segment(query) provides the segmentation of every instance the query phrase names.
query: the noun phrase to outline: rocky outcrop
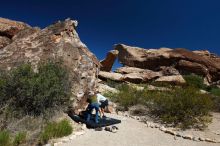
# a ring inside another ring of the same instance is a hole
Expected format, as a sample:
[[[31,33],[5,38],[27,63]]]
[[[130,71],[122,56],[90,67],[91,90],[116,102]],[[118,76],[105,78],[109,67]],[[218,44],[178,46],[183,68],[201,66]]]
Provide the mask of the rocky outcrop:
[[[164,48],[158,50],[156,49],[151,49],[147,50],[140,48],[136,47],[132,47],[121,44],[115,46],[115,49],[119,51],[119,53],[118,57],[120,62],[124,65],[131,67],[135,67],[145,69],[149,69],[153,70],[160,66],[171,66],[172,62],[169,60],[170,56],[171,55],[167,52],[171,50],[172,49]]]
[[[11,39],[8,38],[3,36],[0,36],[0,49],[6,46],[11,43]]]
[[[64,21],[60,21],[43,29],[35,28],[23,23],[0,18],[0,36],[7,37],[11,40],[10,44],[5,42],[5,46],[0,50],[0,69],[9,70],[20,65],[24,63],[30,63],[36,72],[39,63],[48,61],[53,60],[57,62],[61,62],[69,72],[70,76],[70,80],[72,83],[72,89],[73,97],[71,98],[73,101],[73,107],[77,109],[81,108],[85,102],[86,99],[86,93],[90,90],[94,90],[97,84],[96,77],[97,76],[100,64],[96,57],[89,51],[85,44],[82,43],[76,31],[77,21],[75,21],[68,19]],[[76,96],[78,95],[85,95],[85,96]]]
[[[143,72],[129,72],[130,71],[134,69],[134,68],[130,70],[129,69],[128,67],[128,72],[126,74],[121,73],[109,72],[100,71],[99,74],[99,78],[103,80],[111,80],[121,82],[125,81],[133,83],[145,83],[152,80],[157,78],[161,76],[161,73],[157,72],[149,71],[151,70],[146,70]],[[118,71],[120,71],[121,70],[123,72],[122,70],[127,70],[124,68],[119,68]]]
[[[13,36],[14,36],[19,32],[22,30],[23,30],[30,27],[30,26],[22,22],[14,21],[8,19],[2,18],[0,16],[0,49],[8,45],[12,42]]]
[[[107,71],[107,72],[111,71],[113,65],[117,57],[119,52],[116,50],[113,50],[109,51],[105,59],[101,61],[100,60],[101,66],[100,70],[103,71]]]
[[[184,78],[180,75],[174,75],[172,76],[163,76],[155,80],[157,82],[165,82],[173,84],[178,84],[176,85],[180,84],[184,84],[185,82]]]
[[[165,76],[176,75],[180,75],[179,71],[175,68],[171,66],[163,66],[159,67],[159,69],[162,75]]]
[[[220,80],[220,58],[216,55],[214,55],[206,51],[197,51],[192,52],[185,49],[172,49],[168,48],[152,49],[144,49],[136,47],[132,47],[121,44],[115,45],[115,49],[119,51],[118,58],[121,63],[125,66],[134,67],[144,69],[148,69],[156,71],[161,71],[161,67],[173,67],[174,71],[168,72],[167,75],[178,75],[178,71],[182,74],[186,74],[193,73],[206,77],[209,82],[215,82],[219,80]]]
[[[106,84],[98,83],[98,89],[97,90],[102,93],[105,94],[103,93],[109,92],[114,93],[118,93],[118,90],[107,85]]]
[[[123,81],[123,75],[119,73],[109,72],[100,71],[99,74],[99,78],[104,80],[108,80],[109,78],[109,80],[118,81]]]
[[[119,67],[121,68],[117,68],[115,71],[115,72],[123,74],[136,73],[141,73],[150,71],[151,70],[147,70],[139,68],[133,67]]]
[[[155,72],[147,69],[143,69],[132,67],[121,67],[115,70],[117,71],[114,72],[120,73],[124,75],[123,77],[123,81],[126,81],[134,83],[142,83],[150,81],[159,77],[163,75],[162,74],[161,72]]]
[[[4,36],[10,38],[11,38],[18,33],[18,32],[27,28],[30,27],[30,26],[22,22],[9,20],[10,19],[1,18],[0,16],[0,36]]]
[[[207,76],[208,74],[208,68],[201,64],[194,62],[184,60],[180,60],[177,65],[177,68],[184,73],[184,72],[188,73],[187,72],[198,74],[196,75]]]
[[[145,82],[146,78],[147,80],[147,75],[146,75],[139,73],[128,73],[130,74],[125,74],[123,77],[123,81],[127,81],[133,83],[140,83]]]

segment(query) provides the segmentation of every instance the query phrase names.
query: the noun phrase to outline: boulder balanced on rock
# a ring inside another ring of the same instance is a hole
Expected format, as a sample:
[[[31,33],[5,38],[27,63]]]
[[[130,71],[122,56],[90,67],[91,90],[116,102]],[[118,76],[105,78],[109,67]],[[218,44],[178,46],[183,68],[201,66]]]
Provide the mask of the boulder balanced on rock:
[[[121,63],[125,66],[134,67],[143,69],[147,69],[155,71],[160,71],[161,67],[172,67],[176,69],[181,74],[188,74],[192,73],[203,76],[204,77],[211,83],[220,80],[220,57],[219,57],[208,52],[196,51],[193,52],[185,49],[172,49],[168,48],[154,49],[144,49],[136,47],[132,47],[121,44],[119,44],[115,46],[115,50],[119,50],[118,58]]]

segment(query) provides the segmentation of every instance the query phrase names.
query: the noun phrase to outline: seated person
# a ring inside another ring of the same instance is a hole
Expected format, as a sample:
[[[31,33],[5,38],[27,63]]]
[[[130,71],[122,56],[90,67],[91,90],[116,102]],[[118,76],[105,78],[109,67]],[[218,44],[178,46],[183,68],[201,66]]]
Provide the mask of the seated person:
[[[90,91],[89,96],[90,96],[87,101],[89,103],[87,108],[86,111],[87,115],[86,113],[86,121],[89,122],[92,114],[93,109],[95,109],[96,113],[95,118],[95,123],[98,123],[98,118],[99,106],[97,98],[97,95],[94,94],[94,92]]]
[[[104,112],[105,108],[108,107],[108,99],[99,93],[97,93],[97,99],[99,104],[100,110],[99,109],[100,115],[100,117],[105,117]]]

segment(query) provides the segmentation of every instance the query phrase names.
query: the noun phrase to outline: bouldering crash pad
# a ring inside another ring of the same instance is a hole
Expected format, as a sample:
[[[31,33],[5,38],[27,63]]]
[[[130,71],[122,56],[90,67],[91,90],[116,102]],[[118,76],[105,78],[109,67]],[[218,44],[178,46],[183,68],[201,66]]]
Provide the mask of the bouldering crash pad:
[[[87,122],[85,119],[85,117],[81,115],[70,115],[69,113],[69,115],[75,122],[79,122],[84,123],[86,124],[88,128],[96,128],[108,126],[121,123],[121,120],[116,119],[108,117],[100,118],[99,117],[99,122],[97,123],[95,123],[94,118],[95,120],[95,115],[92,115],[90,121]]]

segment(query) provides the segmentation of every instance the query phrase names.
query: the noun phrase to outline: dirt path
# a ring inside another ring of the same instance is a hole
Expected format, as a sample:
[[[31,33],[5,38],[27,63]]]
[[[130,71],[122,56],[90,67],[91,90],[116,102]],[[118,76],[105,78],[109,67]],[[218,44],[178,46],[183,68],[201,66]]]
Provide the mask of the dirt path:
[[[117,125],[119,127],[119,131],[117,133],[113,133],[105,131],[96,131],[91,129],[87,129],[85,134],[76,138],[73,140],[67,143],[61,145],[65,146],[220,146],[220,144],[209,143],[205,142],[197,142],[180,138],[174,139],[174,136],[167,134],[164,133],[157,129],[148,128],[146,125],[133,119],[124,117],[122,116],[115,115],[111,115],[111,117],[114,117],[119,119],[122,120],[122,123]]]

